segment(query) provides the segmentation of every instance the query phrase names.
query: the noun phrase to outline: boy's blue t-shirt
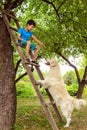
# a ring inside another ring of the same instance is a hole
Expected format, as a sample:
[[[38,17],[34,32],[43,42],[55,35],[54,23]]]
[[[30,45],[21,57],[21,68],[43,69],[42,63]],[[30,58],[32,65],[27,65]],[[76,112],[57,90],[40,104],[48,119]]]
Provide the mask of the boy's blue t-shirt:
[[[18,33],[22,34],[21,35],[21,38],[27,41],[28,41],[33,34],[31,31],[26,31],[25,28],[20,28],[19,30],[18,28]]]

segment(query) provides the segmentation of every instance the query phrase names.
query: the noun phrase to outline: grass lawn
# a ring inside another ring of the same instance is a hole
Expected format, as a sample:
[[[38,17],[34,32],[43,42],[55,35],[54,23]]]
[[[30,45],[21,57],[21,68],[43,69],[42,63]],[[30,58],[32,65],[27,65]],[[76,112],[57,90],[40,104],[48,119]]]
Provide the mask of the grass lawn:
[[[38,98],[36,96],[32,96],[30,97],[25,98],[23,97],[18,97],[17,100],[17,113],[16,117],[17,115],[16,121],[15,130],[52,130],[52,128],[50,126],[44,113],[41,105]],[[79,111],[75,110],[74,111],[72,115],[72,121],[69,128],[63,128],[63,127],[65,123],[65,119],[63,119],[64,121],[63,123],[59,123],[58,119],[55,114],[52,108],[51,107],[53,115],[55,119],[60,130],[87,130],[87,105],[85,108]],[[87,93],[85,92],[84,91],[83,97],[87,102],[87,95],[86,97]],[[48,100],[47,97],[46,100]],[[87,88],[86,89],[87,91]]]

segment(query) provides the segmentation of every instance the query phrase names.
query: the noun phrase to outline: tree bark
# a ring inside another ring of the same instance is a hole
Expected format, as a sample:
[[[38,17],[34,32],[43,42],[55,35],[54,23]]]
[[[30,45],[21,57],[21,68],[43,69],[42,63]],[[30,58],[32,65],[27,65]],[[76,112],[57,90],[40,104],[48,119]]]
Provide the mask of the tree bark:
[[[87,72],[87,67],[86,65],[85,69],[82,80],[79,84],[79,86],[77,94],[77,98],[81,98],[84,90],[84,88],[86,84]]]
[[[14,127],[16,111],[16,97],[15,82],[14,83],[15,79],[15,71],[13,63],[13,49],[11,45],[11,40],[9,34],[5,25],[3,21],[2,17],[0,17],[0,130],[11,130],[15,129],[12,127]]]
[[[79,86],[77,94],[77,98],[82,98],[83,90],[84,92],[85,82],[81,82]]]

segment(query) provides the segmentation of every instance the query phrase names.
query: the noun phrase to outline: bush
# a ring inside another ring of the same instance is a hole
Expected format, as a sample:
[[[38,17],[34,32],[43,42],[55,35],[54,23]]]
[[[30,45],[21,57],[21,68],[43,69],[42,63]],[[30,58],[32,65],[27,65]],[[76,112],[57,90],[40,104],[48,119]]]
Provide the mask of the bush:
[[[65,85],[66,83],[69,87],[76,79],[75,78],[75,75],[73,71],[67,71],[63,78],[64,78]]]
[[[35,95],[35,91],[31,83],[27,82],[23,82],[23,80],[21,83],[21,81],[17,83],[16,88],[17,86],[16,93],[17,91],[17,96],[24,97],[29,97],[33,95]]]
[[[69,93],[71,96],[75,96],[77,93],[77,91],[78,89],[76,84],[71,85],[73,86],[67,86],[67,89]]]

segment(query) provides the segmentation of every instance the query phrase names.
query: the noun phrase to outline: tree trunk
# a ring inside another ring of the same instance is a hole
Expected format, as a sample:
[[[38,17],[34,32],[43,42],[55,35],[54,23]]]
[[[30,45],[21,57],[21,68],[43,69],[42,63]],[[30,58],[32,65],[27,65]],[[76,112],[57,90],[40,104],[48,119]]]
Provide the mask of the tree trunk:
[[[0,17],[0,130],[11,130],[15,129],[12,127],[14,127],[16,111],[16,95],[14,79],[15,79],[15,71],[13,63],[13,49],[10,43],[11,43],[11,40],[9,34],[3,21],[2,17]]]
[[[84,92],[85,82],[84,81],[80,83],[77,94],[77,98],[82,98],[83,90]]]

